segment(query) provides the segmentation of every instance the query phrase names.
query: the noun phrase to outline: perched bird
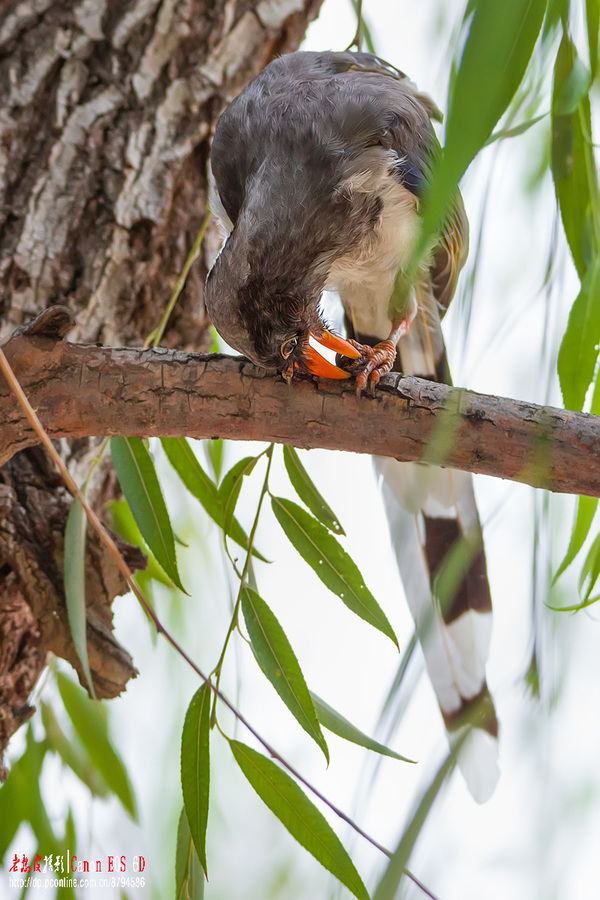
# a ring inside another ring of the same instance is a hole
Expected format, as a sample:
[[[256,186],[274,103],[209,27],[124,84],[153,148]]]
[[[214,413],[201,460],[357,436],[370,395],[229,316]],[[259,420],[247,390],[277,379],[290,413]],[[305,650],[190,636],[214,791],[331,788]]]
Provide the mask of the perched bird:
[[[277,369],[289,381],[297,371],[327,378],[355,378],[359,394],[395,365],[405,373],[446,381],[450,380],[440,322],[453,295],[467,250],[469,226],[458,194],[435,246],[411,283],[407,273],[420,232],[420,201],[438,145],[431,121],[439,115],[436,106],[399,71],[371,54],[346,52],[296,52],[273,61],[235,98],[217,122],[211,153],[213,188],[212,206],[228,236],[207,278],[205,300],[213,323],[226,342],[259,366]],[[483,802],[491,793],[497,780],[497,721],[484,676],[491,628],[491,603],[481,531],[470,474],[380,458],[375,465],[382,478],[384,499],[399,568],[431,680],[450,736],[467,729],[458,760],[474,798]],[[348,338],[334,334],[323,320],[320,301],[323,290],[337,290],[344,306]],[[319,344],[336,352],[336,365],[319,353]],[[454,579],[445,577],[448,559],[454,559]]]

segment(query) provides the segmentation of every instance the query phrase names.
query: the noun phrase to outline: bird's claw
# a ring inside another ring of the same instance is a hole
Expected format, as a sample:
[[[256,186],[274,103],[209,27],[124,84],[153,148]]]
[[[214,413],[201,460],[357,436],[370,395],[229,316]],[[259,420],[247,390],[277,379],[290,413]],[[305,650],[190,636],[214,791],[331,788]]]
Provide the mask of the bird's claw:
[[[380,380],[382,374],[387,373],[388,369],[382,372],[377,368],[376,368],[369,372],[365,370],[359,373],[356,377],[356,391],[357,399],[360,399],[362,392],[368,388],[371,397],[375,397],[375,389]]]
[[[387,373],[392,369],[396,356],[396,346],[390,341],[385,340],[372,347],[368,345],[361,345],[354,341],[350,341],[361,353],[361,357],[355,361],[342,357],[336,359],[337,365],[343,367],[355,377],[357,397],[360,398],[362,392],[369,388],[370,394],[374,397],[375,389],[380,380],[381,376]]]

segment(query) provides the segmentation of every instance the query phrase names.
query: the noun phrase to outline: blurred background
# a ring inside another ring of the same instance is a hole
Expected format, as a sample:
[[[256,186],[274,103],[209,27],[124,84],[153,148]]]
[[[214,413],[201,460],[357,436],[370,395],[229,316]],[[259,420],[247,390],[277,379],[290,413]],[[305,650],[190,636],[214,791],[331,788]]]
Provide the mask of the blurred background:
[[[418,840],[409,867],[440,900],[523,898],[530,900],[597,900],[600,892],[600,796],[600,666],[598,613],[594,607],[572,616],[548,608],[577,603],[576,564],[551,588],[552,578],[566,550],[573,518],[574,500],[491,478],[475,477],[495,613],[488,679],[501,722],[500,783],[490,802],[478,807],[456,771],[442,790]],[[372,755],[329,734],[331,766],[293,720],[259,670],[247,645],[237,638],[226,665],[222,686],[263,736],[313,784],[379,842],[394,850],[422,790],[426,789],[447,749],[443,724],[417,650],[394,702],[384,707],[401,660],[390,641],[349,613],[304,564],[266,508],[255,543],[273,564],[255,564],[260,589],[289,636],[311,689],[359,727],[417,762],[414,766]],[[480,154],[461,184],[471,227],[471,254],[444,326],[454,383],[476,391],[562,406],[555,369],[558,346],[578,284],[559,224],[553,187],[545,165],[550,121],[546,117],[519,137],[494,143]],[[50,814],[59,822],[69,802],[75,804],[80,857],[143,854],[150,887],[127,895],[157,899],[172,896],[177,823],[180,810],[179,743],[185,709],[199,684],[191,671],[161,640],[155,640],[134,598],[127,596],[116,600],[116,635],[131,652],[140,674],[122,697],[108,705],[112,734],[129,770],[141,809],[136,825],[115,801],[93,800],[54,758],[45,766],[43,792]],[[212,735],[211,809],[208,836],[208,900],[310,900],[351,896],[296,843],[258,799],[236,767],[226,743],[216,731]],[[212,669],[228,625],[235,589],[217,530],[176,479],[157,444],[156,459],[179,537],[189,546],[178,548],[181,573],[190,598],[156,585],[154,595],[158,613],[205,672]],[[300,457],[347,532],[346,545],[405,648],[413,631],[386,532],[383,510],[369,458],[314,450]],[[463,10],[463,0],[365,0],[363,11],[378,54],[403,70],[443,108]],[[309,29],[305,49],[342,49],[352,41],[357,19],[350,0],[326,0],[319,18]],[[387,860],[324,808],[370,889],[376,884]],[[244,488],[238,511],[243,526],[250,527],[262,478],[258,471]],[[278,449],[275,458],[272,491],[292,496]],[[224,468],[262,448],[230,443],[225,450]],[[26,825],[22,827],[7,858],[31,843]],[[399,896],[416,899],[425,895],[406,879]],[[22,753],[24,736],[16,734],[8,761]],[[40,691],[51,702],[55,695],[50,677]],[[550,84],[545,98],[532,115],[549,110]],[[251,739],[224,716],[232,734]]]

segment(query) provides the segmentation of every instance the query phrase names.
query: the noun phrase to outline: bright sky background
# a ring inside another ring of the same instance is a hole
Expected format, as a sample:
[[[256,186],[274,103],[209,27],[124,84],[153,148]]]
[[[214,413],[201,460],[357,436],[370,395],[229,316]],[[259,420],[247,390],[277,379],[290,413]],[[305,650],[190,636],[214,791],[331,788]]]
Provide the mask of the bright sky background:
[[[411,869],[443,900],[538,900],[597,900],[600,829],[597,813],[600,721],[597,613],[556,617],[544,608],[549,547],[554,568],[565,550],[573,502],[551,497],[549,523],[541,528],[538,623],[541,642],[542,700],[532,700],[522,681],[531,655],[533,510],[541,511],[542,495],[522,486],[478,477],[476,481],[495,608],[495,625],[488,676],[501,721],[501,780],[493,799],[480,808],[472,802],[458,772],[437,802],[411,860]],[[486,205],[485,226],[469,332],[465,338],[459,298],[445,325],[454,383],[475,390],[560,405],[556,380],[547,376],[577,286],[562,241],[555,256],[564,277],[553,296],[542,290],[555,213],[551,184],[528,196],[544,124],[519,139],[488,150],[463,182],[474,247]],[[117,635],[132,652],[141,674],[123,698],[111,704],[113,732],[132,774],[142,809],[142,825],[134,827],[116,803],[90,802],[56,766],[45,787],[56,812],[64,808],[65,797],[77,794],[80,828],[89,853],[142,853],[159,888],[132,893],[132,897],[168,897],[178,812],[178,748],[184,711],[198,683],[162,642],[153,643],[133,599],[117,601]],[[225,677],[225,689],[260,731],[321,790],[379,841],[393,850],[420,789],[426,786],[445,750],[445,734],[431,688],[424,678],[416,686],[391,746],[420,761],[414,768],[392,760],[382,762],[372,783],[373,757],[330,736],[331,764],[327,771],[319,751],[296,725],[254,663],[247,648],[238,643]],[[311,689],[368,733],[374,733],[379,711],[400,660],[391,643],[348,612],[301,561],[268,512],[256,543],[274,565],[257,567],[258,586],[289,635]],[[207,900],[317,900],[350,896],[285,831],[257,799],[232,762],[225,741],[214,734]],[[405,646],[412,629],[386,534],[381,504],[368,458],[314,451],[301,457],[348,532],[346,545]],[[194,545],[180,554],[183,579],[193,596],[175,600],[157,590],[160,611],[205,671],[213,668],[228,623],[230,596],[223,580],[224,563],[217,536],[195,502],[173,487],[171,506],[180,536]],[[461,1],[365,0],[365,11],[379,54],[402,69],[444,108],[451,40],[463,6]],[[355,25],[349,0],[326,0],[320,18],[309,30],[307,49],[341,49],[351,41]],[[381,855],[325,811],[351,852],[368,887],[373,888],[384,863]],[[256,500],[257,484],[246,489],[240,517],[248,526]],[[273,489],[293,496],[278,461]],[[573,582],[565,579],[565,592],[552,601],[575,602]],[[227,464],[257,448],[231,446]],[[407,883],[404,898],[424,896]],[[25,831],[15,840],[15,848],[26,841]]]

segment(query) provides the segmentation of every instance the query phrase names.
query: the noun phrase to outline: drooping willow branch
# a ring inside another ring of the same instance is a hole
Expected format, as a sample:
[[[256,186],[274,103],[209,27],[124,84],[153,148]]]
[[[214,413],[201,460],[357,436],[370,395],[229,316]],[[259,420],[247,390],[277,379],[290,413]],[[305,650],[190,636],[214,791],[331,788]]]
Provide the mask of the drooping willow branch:
[[[306,448],[324,448],[375,454],[410,461],[422,460],[513,480],[554,491],[600,496],[600,417],[491,396],[395,374],[383,378],[375,397],[364,396],[357,400],[353,382],[319,382],[303,378],[290,385],[241,359],[168,350],[111,348],[72,344],[62,339],[68,328],[69,311],[54,307],[14,334],[3,348],[19,380],[50,437],[77,437],[96,435],[217,437],[287,443]],[[0,384],[0,465],[16,452],[39,441],[3,378]]]

